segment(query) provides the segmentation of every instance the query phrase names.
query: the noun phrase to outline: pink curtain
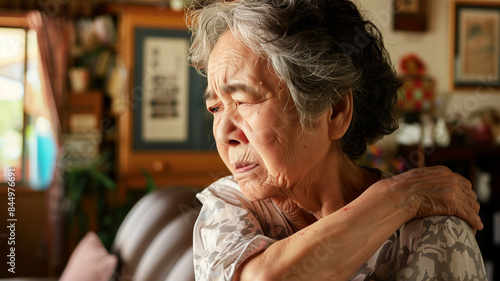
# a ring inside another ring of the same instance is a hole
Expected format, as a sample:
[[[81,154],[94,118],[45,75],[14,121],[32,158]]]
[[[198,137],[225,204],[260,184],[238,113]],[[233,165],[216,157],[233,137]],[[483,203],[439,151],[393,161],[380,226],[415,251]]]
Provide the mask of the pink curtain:
[[[68,61],[69,43],[69,37],[71,33],[71,27],[69,19],[56,15],[49,16],[38,11],[32,11],[27,14],[28,23],[30,28],[36,31],[40,55],[42,71],[41,75],[44,87],[43,91],[50,109],[51,121],[58,147],[59,155],[61,151],[62,137],[62,123],[64,115],[64,93],[66,86],[66,77]],[[47,190],[46,196],[47,204],[47,219],[45,235],[47,241],[49,272],[52,276],[59,276],[65,261],[65,249],[63,246],[63,219],[61,209],[61,204],[63,196],[62,182],[58,173],[58,165],[56,165],[55,173],[53,182]]]

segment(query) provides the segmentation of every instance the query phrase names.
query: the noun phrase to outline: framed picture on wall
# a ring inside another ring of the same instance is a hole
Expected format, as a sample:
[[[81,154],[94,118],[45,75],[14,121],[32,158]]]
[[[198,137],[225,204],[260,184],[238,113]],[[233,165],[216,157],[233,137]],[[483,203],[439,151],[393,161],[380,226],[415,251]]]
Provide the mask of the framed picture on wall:
[[[204,91],[203,87],[206,83],[204,77],[200,76],[193,67],[189,66],[187,62],[187,57],[189,45],[189,33],[184,30],[179,30],[136,27],[135,32],[135,57],[134,81],[132,92],[135,103],[133,125],[133,150],[171,150],[194,149],[205,149],[211,146],[209,137],[210,124],[203,112],[206,111],[203,104],[202,96]]]
[[[420,5],[421,1],[415,0],[396,0],[396,11],[400,13],[412,13],[414,14],[418,13],[420,9]]]
[[[465,90],[480,87],[500,87],[500,1],[488,0],[451,0],[449,8],[450,12],[450,60],[450,89],[460,90],[461,89]]]
[[[117,50],[128,74],[127,86],[122,98],[127,106],[117,116],[117,175],[120,197],[124,198],[127,191],[144,189],[148,179],[145,174],[149,174],[158,188],[175,185],[192,186],[207,186],[222,176],[228,175],[227,169],[215,149],[212,131],[212,116],[206,109],[203,97],[207,83],[205,77],[199,75],[193,67],[189,66],[187,59],[190,35],[186,25],[184,13],[161,7],[128,5],[109,5],[106,11],[117,15],[119,40]]]
[[[454,77],[455,86],[464,86],[489,85],[500,86],[500,15],[500,8],[496,7],[492,7],[461,5],[456,6],[455,38]]]
[[[393,26],[395,30],[414,31],[427,31],[427,0],[393,0],[393,9],[394,15]]]

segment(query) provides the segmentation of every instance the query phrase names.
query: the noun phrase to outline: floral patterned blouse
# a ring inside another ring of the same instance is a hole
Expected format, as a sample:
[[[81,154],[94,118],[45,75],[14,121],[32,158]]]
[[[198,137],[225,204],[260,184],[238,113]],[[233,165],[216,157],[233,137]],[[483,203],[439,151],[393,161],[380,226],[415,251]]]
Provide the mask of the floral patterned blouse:
[[[294,231],[283,214],[269,199],[255,202],[249,201],[242,193],[234,179],[230,176],[217,181],[198,195],[203,206],[194,228],[194,264],[196,280],[200,281],[231,280],[237,267],[249,257],[265,249],[274,242],[292,235]],[[358,271],[350,280],[364,280],[486,280],[485,270],[481,254],[473,233],[467,223],[456,217],[436,216],[410,221],[399,228]]]

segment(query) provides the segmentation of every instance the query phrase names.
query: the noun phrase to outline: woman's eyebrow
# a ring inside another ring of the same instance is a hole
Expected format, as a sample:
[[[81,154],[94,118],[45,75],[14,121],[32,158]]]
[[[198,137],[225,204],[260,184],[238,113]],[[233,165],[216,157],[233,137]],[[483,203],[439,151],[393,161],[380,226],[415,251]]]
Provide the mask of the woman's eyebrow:
[[[255,88],[243,83],[228,83],[230,84],[225,84],[221,86],[221,90],[223,93],[227,93],[229,94],[234,92],[238,92],[238,91],[256,95],[259,92]],[[217,96],[216,95],[213,90],[209,89],[207,89],[204,94],[203,97],[204,101],[211,100],[209,99],[213,99]]]
[[[231,93],[239,91],[251,94],[258,94],[258,91],[253,87],[249,85],[242,83],[230,83],[228,84],[224,84],[221,88],[221,90],[225,93]]]

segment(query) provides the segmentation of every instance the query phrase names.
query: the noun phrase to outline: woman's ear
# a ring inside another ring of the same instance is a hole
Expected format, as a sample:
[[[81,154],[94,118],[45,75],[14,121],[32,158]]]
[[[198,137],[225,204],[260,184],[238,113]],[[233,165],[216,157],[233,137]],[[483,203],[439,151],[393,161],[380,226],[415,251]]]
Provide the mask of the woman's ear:
[[[343,137],[350,125],[353,113],[353,101],[352,90],[348,90],[350,91],[339,101],[332,107],[329,123],[329,135],[331,140],[337,140]]]

